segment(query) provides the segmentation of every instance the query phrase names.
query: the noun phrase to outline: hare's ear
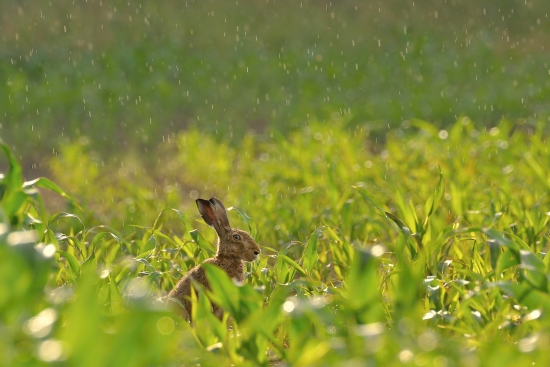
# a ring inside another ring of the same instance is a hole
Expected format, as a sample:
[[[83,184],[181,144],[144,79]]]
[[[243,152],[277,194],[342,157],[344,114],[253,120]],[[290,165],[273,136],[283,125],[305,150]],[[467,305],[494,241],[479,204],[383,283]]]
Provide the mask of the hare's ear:
[[[213,198],[209,200],[197,199],[196,202],[199,212],[204,220],[208,225],[213,227],[219,235],[223,234],[230,228],[228,218],[225,209],[219,200]]]
[[[230,229],[230,225],[228,217],[227,212],[222,202],[218,199],[214,197],[213,197],[208,201],[211,203],[214,210],[216,214],[216,216],[219,220],[224,228]]]

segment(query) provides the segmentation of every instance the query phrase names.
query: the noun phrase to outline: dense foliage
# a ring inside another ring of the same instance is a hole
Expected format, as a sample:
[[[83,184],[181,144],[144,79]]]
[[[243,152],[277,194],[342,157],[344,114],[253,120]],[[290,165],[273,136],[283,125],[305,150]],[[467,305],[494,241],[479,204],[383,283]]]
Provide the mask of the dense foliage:
[[[268,365],[423,365],[428,366],[549,365],[547,346],[550,339],[549,239],[550,203],[550,154],[543,128],[527,129],[504,120],[491,129],[477,129],[471,120],[464,117],[444,131],[416,119],[390,131],[385,145],[376,144],[365,127],[335,118],[329,125],[314,122],[284,138],[274,133],[271,140],[250,135],[236,146],[219,143],[211,136],[195,130],[179,133],[167,147],[164,156],[173,158],[146,172],[137,162],[119,168],[116,178],[104,173],[100,162],[82,141],[66,146],[50,164],[55,178],[24,181],[18,161],[6,145],[1,146],[9,164],[0,181],[0,364],[7,366],[94,366]],[[262,247],[262,259],[248,265],[248,279],[245,285],[235,285],[217,268],[207,268],[214,291],[196,300],[196,324],[189,325],[164,307],[163,297],[185,271],[213,254],[214,232],[202,223],[188,195],[175,182],[203,198],[213,193],[234,207],[229,214],[234,226],[250,230]],[[229,329],[209,313],[209,298],[223,307],[231,318]],[[47,213],[42,197],[54,206],[67,205],[58,214]],[[164,182],[148,182],[155,177],[165,177]]]
[[[402,366],[545,366],[550,364],[550,284],[550,189],[548,129],[550,84],[550,20],[545,0],[494,0],[358,1],[277,0],[245,1],[9,0],[0,4],[0,169],[0,366]],[[215,233],[200,220],[193,199],[214,196],[224,200],[233,226],[249,230],[262,247],[261,259],[247,265],[247,284],[234,284],[217,267],[206,268],[214,290],[202,290],[194,301],[194,325],[188,324],[165,306],[165,296],[186,271],[215,253]],[[218,303],[227,313],[221,322],[210,313],[210,302]]]

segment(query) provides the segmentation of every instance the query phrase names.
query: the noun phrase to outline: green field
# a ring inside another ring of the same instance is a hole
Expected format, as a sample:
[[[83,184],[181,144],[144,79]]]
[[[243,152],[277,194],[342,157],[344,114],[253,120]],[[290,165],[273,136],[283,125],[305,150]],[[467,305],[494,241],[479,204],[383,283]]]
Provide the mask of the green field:
[[[550,22],[548,6],[544,0],[477,1],[475,7],[462,0],[404,2],[399,0],[358,2],[350,0],[326,3],[317,1],[174,1],[82,1],[62,0],[50,3],[11,0],[0,3],[0,98],[1,136],[30,165],[40,165],[66,142],[85,136],[105,160],[115,151],[132,151],[139,155],[155,150],[168,138],[192,126],[217,135],[218,139],[235,143],[252,130],[260,134],[274,129],[285,132],[299,128],[311,120],[330,121],[334,114],[350,116],[350,127],[363,123],[382,139],[388,128],[398,127],[405,119],[420,118],[447,127],[462,116],[470,116],[477,124],[493,126],[503,117],[528,123],[548,119],[550,87]]]
[[[154,209],[181,202],[174,192],[165,193],[165,202],[134,186],[117,190],[91,175],[90,197],[123,197],[124,201],[110,205],[112,213],[101,213],[102,225],[88,226],[94,219],[63,212],[48,216],[36,188],[46,189],[63,198],[66,194],[50,180],[23,182],[19,165],[4,145],[11,166],[2,180],[1,271],[2,363],[8,367],[46,364],[87,366],[218,365],[266,365],[269,361],[285,365],[425,365],[429,366],[546,365],[550,362],[546,348],[550,338],[548,271],[549,220],[550,154],[546,138],[537,132],[519,130],[506,120],[487,131],[476,130],[469,119],[461,119],[448,130],[433,129],[432,125],[416,120],[410,128],[390,134],[382,152],[377,152],[362,129],[345,130],[345,121],[334,121],[332,129],[314,123],[286,138],[267,143],[250,138],[237,149],[215,143],[210,136],[193,131],[178,136],[182,147],[171,152],[177,162],[173,172],[185,171],[189,185],[195,180],[209,186],[209,190],[224,192],[225,203],[237,207],[229,213],[234,226],[250,230],[264,250],[260,260],[248,266],[248,283],[238,287],[216,269],[207,269],[214,278],[212,298],[233,317],[230,330],[210,313],[206,297],[198,298],[196,323],[192,326],[165,309],[159,298],[166,295],[186,270],[213,254],[214,230],[207,228],[191,205],[184,212],[174,209]],[[83,173],[98,170],[83,152],[78,152]],[[202,156],[200,148],[210,150],[210,157]],[[80,211],[73,202],[67,210]],[[99,204],[90,203],[86,213]]]
[[[410,2],[226,1],[148,2],[87,0],[47,2],[9,0],[0,5],[0,215],[0,366],[435,366],[550,366],[550,256],[550,153],[548,144],[550,107],[550,8],[542,1],[477,1],[475,7],[461,0]],[[247,284],[235,285],[217,268],[207,268],[213,289],[195,300],[193,326],[165,307],[165,296],[187,271],[215,253],[216,234],[199,216],[193,200],[215,196],[224,201],[233,227],[249,230],[263,250],[259,260],[247,264]],[[210,301],[227,311],[222,322],[210,313]]]

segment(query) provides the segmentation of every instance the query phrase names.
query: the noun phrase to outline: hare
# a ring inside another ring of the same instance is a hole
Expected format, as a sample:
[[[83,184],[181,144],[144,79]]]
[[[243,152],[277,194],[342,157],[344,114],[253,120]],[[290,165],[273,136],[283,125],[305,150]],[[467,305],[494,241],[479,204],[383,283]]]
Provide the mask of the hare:
[[[257,259],[261,251],[260,247],[247,232],[238,229],[234,229],[230,227],[228,216],[225,208],[221,201],[214,197],[208,200],[196,199],[198,210],[205,222],[216,230],[218,237],[217,252],[214,257],[204,261],[204,263],[214,264],[222,269],[234,280],[240,282],[244,282],[245,277],[243,260],[249,262]],[[209,289],[210,288],[205,272],[201,265],[198,265],[193,268],[179,281],[174,289],[169,293],[168,298],[177,300],[183,305],[188,316],[191,321],[191,303],[189,299],[191,295],[192,279],[202,285]],[[218,306],[213,304],[212,309],[213,313],[220,319],[222,319],[223,312]]]

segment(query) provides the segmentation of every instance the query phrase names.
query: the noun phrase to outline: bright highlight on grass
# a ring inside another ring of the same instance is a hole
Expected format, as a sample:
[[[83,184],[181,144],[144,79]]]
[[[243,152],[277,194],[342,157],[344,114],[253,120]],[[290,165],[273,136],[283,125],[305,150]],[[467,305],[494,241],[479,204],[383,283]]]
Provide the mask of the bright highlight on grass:
[[[46,340],[39,344],[37,353],[38,353],[39,358],[45,362],[53,362],[61,360],[63,356],[63,346],[61,342],[53,339],[48,339],[50,340]]]

